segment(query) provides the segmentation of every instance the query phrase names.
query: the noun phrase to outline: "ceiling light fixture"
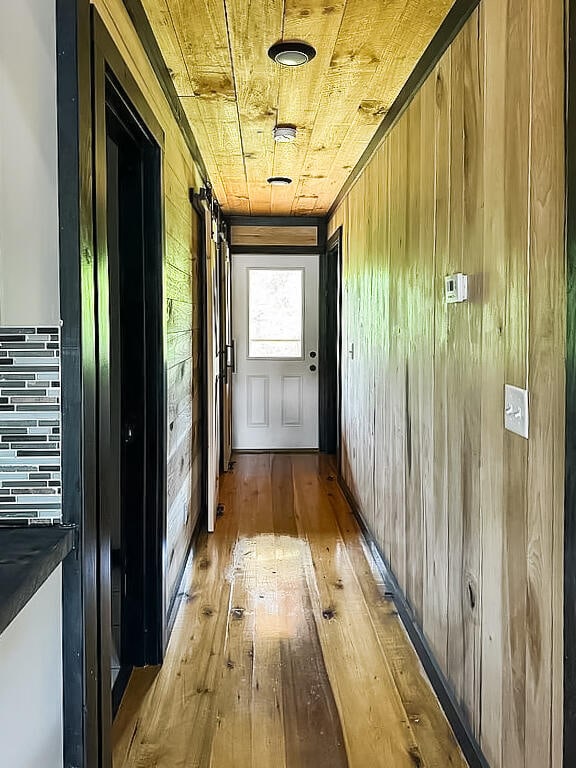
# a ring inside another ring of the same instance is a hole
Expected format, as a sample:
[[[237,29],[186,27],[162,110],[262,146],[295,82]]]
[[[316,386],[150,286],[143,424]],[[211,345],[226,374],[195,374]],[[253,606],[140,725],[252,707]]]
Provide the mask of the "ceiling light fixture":
[[[294,141],[296,137],[297,130],[294,126],[286,125],[278,125],[274,127],[273,132],[274,140],[279,143],[285,143]]]
[[[271,185],[276,186],[286,186],[292,183],[292,179],[288,177],[275,176],[267,178],[267,182]]]
[[[297,41],[284,41],[275,44],[270,47],[268,51],[269,57],[279,64],[290,67],[296,67],[307,63],[316,56],[316,51],[313,47],[305,43]]]

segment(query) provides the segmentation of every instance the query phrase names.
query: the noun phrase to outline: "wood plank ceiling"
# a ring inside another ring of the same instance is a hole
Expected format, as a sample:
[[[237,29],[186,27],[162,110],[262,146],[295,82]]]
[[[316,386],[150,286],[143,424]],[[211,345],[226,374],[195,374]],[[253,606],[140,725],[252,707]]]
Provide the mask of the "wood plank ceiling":
[[[322,215],[327,211],[455,0],[142,0],[201,151],[217,197],[227,213],[250,215]],[[267,56],[268,47],[280,40],[303,40],[316,48],[317,55],[309,64],[294,68],[280,67]],[[293,144],[276,144],[271,133],[276,124],[293,124],[299,131]],[[294,182],[288,187],[271,187],[265,180],[272,175],[290,176]]]

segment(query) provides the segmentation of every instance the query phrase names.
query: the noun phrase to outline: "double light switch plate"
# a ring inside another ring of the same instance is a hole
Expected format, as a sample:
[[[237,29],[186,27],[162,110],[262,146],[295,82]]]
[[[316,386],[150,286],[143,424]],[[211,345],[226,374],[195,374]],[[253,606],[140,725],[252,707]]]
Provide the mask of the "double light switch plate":
[[[529,402],[528,391],[511,385],[505,385],[505,403],[504,424],[506,429],[527,439],[529,432]]]

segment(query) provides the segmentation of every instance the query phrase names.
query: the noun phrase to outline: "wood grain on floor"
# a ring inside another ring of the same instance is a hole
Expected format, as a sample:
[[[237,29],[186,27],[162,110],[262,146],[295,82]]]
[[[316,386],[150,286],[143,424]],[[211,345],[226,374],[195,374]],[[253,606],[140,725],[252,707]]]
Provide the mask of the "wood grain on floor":
[[[114,768],[431,768],[466,767],[466,763],[406,635],[356,523],[337,484],[330,459],[314,455],[237,455],[234,470],[223,477],[220,494],[225,511],[212,536],[202,535],[189,569],[186,591],[164,664],[160,669],[134,671],[114,725]]]

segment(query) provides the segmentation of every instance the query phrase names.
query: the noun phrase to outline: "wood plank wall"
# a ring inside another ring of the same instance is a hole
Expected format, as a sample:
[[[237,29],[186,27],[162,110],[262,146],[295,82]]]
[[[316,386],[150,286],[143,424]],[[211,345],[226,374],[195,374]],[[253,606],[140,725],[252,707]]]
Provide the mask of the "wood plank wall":
[[[562,0],[484,0],[331,218],[329,234],[343,226],[343,475],[400,583],[493,768],[560,768],[562,740],[562,642],[565,286],[564,211],[564,8]],[[530,388],[530,439],[526,441],[503,430],[503,384]],[[467,304],[447,306],[443,301],[443,276],[459,271],[470,274],[471,299]]]
[[[131,73],[164,131],[165,143],[163,163],[164,207],[164,249],[165,253],[164,280],[167,333],[166,345],[168,392],[167,518],[167,556],[166,599],[168,607],[178,587],[178,580],[200,508],[201,479],[200,388],[200,339],[198,237],[198,221],[189,201],[189,188],[202,186],[201,178],[121,0],[93,0],[95,5]]]

